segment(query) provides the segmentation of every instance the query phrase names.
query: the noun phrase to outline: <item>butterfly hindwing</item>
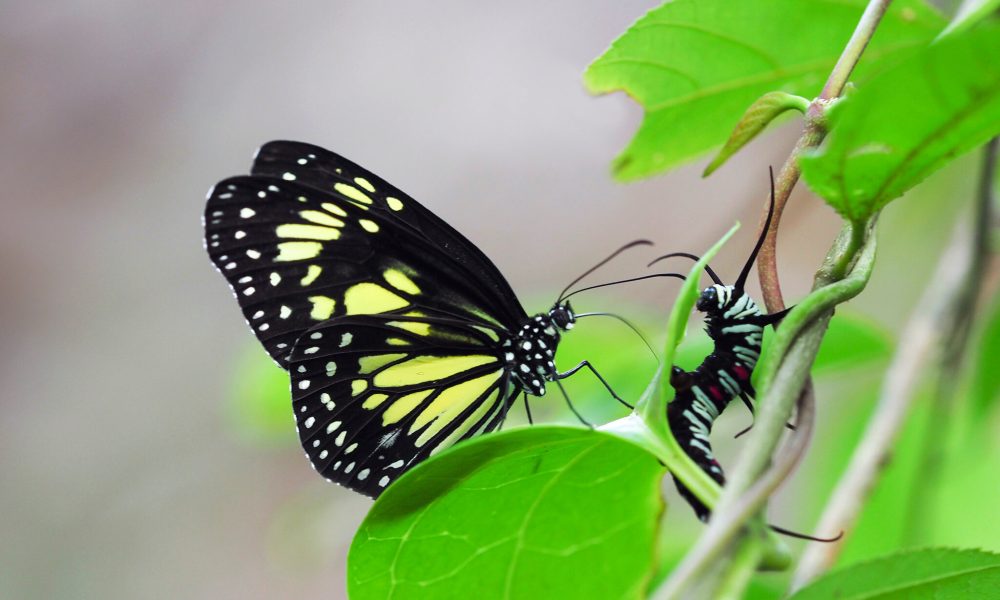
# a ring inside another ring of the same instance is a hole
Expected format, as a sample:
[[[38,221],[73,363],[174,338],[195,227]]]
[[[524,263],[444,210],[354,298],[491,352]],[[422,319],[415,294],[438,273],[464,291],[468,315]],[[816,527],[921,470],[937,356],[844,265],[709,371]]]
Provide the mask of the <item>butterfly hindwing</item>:
[[[339,316],[309,329],[296,343],[289,362],[295,416],[302,445],[316,470],[325,477],[367,495],[377,496],[381,490],[414,463],[466,437],[494,429],[504,417],[516,391],[509,378],[492,330],[458,320],[398,315]]]
[[[250,326],[273,359],[286,368],[290,347],[309,327],[338,316],[419,310],[477,320],[502,329],[511,302],[523,313],[516,299],[495,300],[484,285],[429,239],[387,217],[384,211],[372,210],[371,200],[354,193],[326,192],[300,183],[258,175],[232,178],[219,183],[210,193],[205,215],[206,243],[211,259],[230,284]]]

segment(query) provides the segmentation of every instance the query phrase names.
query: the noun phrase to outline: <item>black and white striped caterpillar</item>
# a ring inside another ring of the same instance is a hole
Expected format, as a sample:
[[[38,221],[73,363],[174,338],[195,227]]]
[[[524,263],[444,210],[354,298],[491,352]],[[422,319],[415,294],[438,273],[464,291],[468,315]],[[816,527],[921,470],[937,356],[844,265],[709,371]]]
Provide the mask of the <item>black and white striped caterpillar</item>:
[[[726,285],[710,267],[705,269],[715,284],[704,289],[697,300],[696,309],[705,314],[705,330],[714,343],[713,350],[695,370],[688,372],[674,365],[669,382],[675,391],[675,399],[668,404],[667,417],[672,434],[688,456],[721,486],[726,482],[723,471],[713,454],[710,439],[712,424],[730,402],[739,396],[753,413],[752,397],[756,394],[750,380],[760,354],[764,328],[779,321],[788,311],[765,315],[744,289],[745,282],[761,248],[770,225],[774,209],[774,183],[772,174],[771,187],[771,203],[762,233],[734,285]],[[707,521],[710,511],[675,476],[674,481],[681,496],[690,503],[699,519]],[[651,264],[666,258],[681,256],[698,260],[696,256],[686,253],[672,253],[655,259]]]

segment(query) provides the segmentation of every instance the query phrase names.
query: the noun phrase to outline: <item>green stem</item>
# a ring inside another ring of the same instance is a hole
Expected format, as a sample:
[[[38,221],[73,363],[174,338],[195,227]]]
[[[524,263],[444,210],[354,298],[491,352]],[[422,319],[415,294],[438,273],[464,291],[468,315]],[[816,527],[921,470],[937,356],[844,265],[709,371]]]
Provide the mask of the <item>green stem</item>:
[[[715,590],[713,596],[719,600],[740,600],[745,597],[744,591],[753,575],[763,555],[763,543],[758,535],[748,531],[746,539],[739,547],[735,553],[731,562],[725,570],[721,580]]]
[[[863,289],[870,275],[874,254],[874,236],[869,234],[857,263],[853,258],[859,246],[851,241],[858,233],[849,231],[846,252],[838,252],[840,245],[836,245],[818,275],[814,288],[820,294],[828,287],[834,287],[853,262],[854,267],[841,288],[824,293],[833,304],[808,299],[790,314],[776,336],[793,353],[785,353],[773,346],[767,355],[779,358],[768,381],[774,382],[772,387],[758,386],[764,391],[749,442],[725,489],[708,528],[672,575],[656,592],[655,598],[681,598],[693,579],[723,553],[751,515],[727,514],[741,508],[740,497],[749,489],[768,463],[794,405],[808,381],[808,374],[835,304],[854,296]],[[783,306],[775,263],[775,246],[780,214],[798,178],[797,155],[802,149],[818,145],[825,133],[824,112],[827,101],[839,96],[892,0],[870,0],[853,34],[830,75],[817,101],[810,106],[806,127],[793,155],[782,170],[778,184],[780,191],[771,231],[767,234],[765,248],[760,257],[764,263],[759,267],[766,305],[772,312]],[[759,492],[759,505],[764,506],[769,490]]]

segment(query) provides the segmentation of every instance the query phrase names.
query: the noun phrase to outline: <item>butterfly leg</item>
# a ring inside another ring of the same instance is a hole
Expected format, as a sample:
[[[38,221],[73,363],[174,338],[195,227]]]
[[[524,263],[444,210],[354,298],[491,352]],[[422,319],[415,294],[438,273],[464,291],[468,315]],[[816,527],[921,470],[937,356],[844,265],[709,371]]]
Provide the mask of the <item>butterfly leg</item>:
[[[530,398],[526,391],[524,394],[524,404],[527,418],[529,425],[533,425],[533,420],[528,399]]]
[[[608,391],[613,398],[630,409],[634,409],[634,406],[625,401],[617,395],[608,383],[593,366],[589,361],[583,360],[573,368],[561,373],[557,373],[555,377],[557,381],[568,377],[574,374],[582,368],[586,367],[595,375]]]
[[[562,384],[559,378],[553,380],[557,384],[569,407],[574,414],[583,424],[592,429],[595,427],[588,421],[580,414],[571,401]]]
[[[741,392],[741,398],[753,417],[754,414],[754,407],[750,395],[746,392]],[[751,425],[734,435],[734,439],[740,437],[748,432],[753,428],[753,423]],[[795,426],[790,423],[785,423],[786,428],[795,431]]]

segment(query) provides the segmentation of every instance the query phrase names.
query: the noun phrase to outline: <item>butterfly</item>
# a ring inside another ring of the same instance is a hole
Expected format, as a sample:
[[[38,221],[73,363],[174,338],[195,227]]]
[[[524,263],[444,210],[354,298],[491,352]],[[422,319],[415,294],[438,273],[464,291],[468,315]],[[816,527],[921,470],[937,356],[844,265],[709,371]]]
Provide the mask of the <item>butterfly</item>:
[[[272,358],[290,374],[294,414],[301,444],[314,468],[327,479],[374,498],[413,465],[463,439],[498,428],[518,395],[544,396],[546,381],[558,381],[586,367],[611,389],[587,360],[562,373],[553,361],[562,333],[572,328],[577,318],[567,298],[568,285],[549,311],[529,316],[496,266],[468,239],[420,204],[384,180],[333,152],[303,142],[273,141],[258,149],[249,175],[224,179],[209,191],[205,213],[205,244],[212,262],[229,283],[251,329]],[[642,239],[619,249],[650,243]]]

